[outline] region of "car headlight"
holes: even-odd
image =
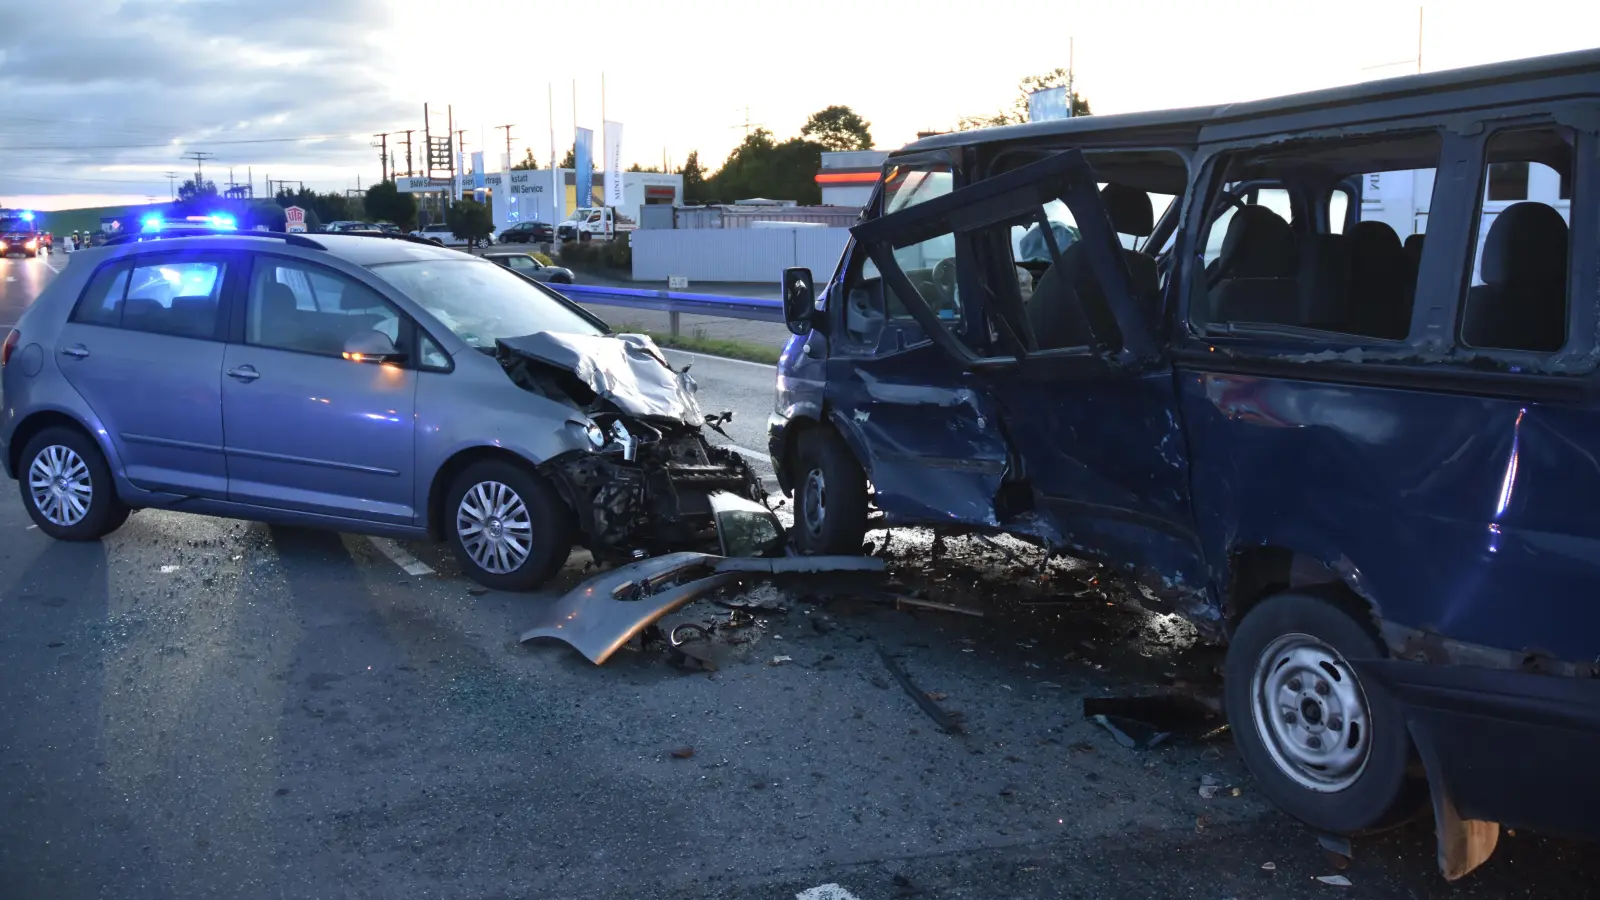
[[[36,249],[37,245],[37,240],[29,240],[25,242],[25,248],[31,250]]]
[[[595,450],[599,450],[606,446],[608,439],[603,429],[595,423],[591,421],[585,424],[585,432],[588,439]]]

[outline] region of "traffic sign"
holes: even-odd
[[[286,228],[289,233],[302,233],[307,231],[305,220],[306,209],[295,206],[285,208]]]

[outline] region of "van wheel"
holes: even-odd
[[[452,550],[471,579],[496,590],[527,591],[541,587],[563,565],[572,548],[573,514],[543,477],[503,460],[483,460],[469,465],[453,482],[446,499],[445,522]]]
[[[853,454],[837,434],[827,429],[815,428],[801,433],[793,466],[795,493],[795,544],[804,554],[859,554],[866,528],[867,502],[865,477]]]
[[[1226,656],[1224,690],[1227,713],[1242,757],[1263,790],[1280,808],[1314,828],[1345,835],[1396,825],[1416,812],[1425,796],[1425,784],[1410,774],[1411,745],[1399,707],[1383,692],[1366,690],[1349,660],[1386,657],[1382,644],[1356,618],[1327,600],[1286,592],[1265,600],[1246,615],[1233,637]]]
[[[22,455],[22,496],[27,512],[41,531],[55,539],[69,541],[96,540],[116,530],[126,521],[131,510],[117,496],[114,482],[103,454],[91,438],[76,429],[56,427],[44,430],[29,441]]]

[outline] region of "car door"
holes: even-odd
[[[1021,166],[913,210],[897,223],[890,216],[856,227],[857,239],[869,244],[891,290],[898,285],[908,309],[934,337],[947,356],[967,372],[972,393],[995,411],[985,430],[1004,437],[1011,457],[1007,482],[1017,487],[1000,496],[999,519],[1014,530],[1031,530],[1062,548],[1122,563],[1184,583],[1205,576],[1189,504],[1187,469],[1171,371],[1161,360],[1151,323],[1135,295],[1127,260],[1096,189],[1097,177],[1081,153],[1069,150]],[[956,237],[956,283],[967,328],[937,314],[928,296],[948,302],[947,276],[919,284],[890,248],[945,232]],[[1037,226],[1049,266],[1024,296],[1013,231]],[[1074,233],[1082,247],[1072,255],[1081,272],[1068,270],[1061,236]],[[1049,211],[1057,207],[1071,212],[1070,228]],[[1099,289],[1086,291],[1084,279],[1092,279]]]
[[[259,506],[386,523],[410,524],[416,515],[413,481],[415,370],[405,361],[377,361],[343,351],[349,339],[376,330],[404,349],[411,342],[411,322],[371,286],[350,275],[305,260],[268,254],[255,254],[222,366],[222,415],[230,500]]]
[[[221,499],[227,492],[220,386],[224,352],[223,298],[240,279],[241,257],[229,253],[175,251],[146,253],[107,262],[93,276],[58,338],[56,353],[62,374],[93,410],[122,461],[125,476],[135,485],[148,490]]]

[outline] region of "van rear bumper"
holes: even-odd
[[[1600,803],[1600,678],[1550,675],[1459,665],[1440,665],[1389,659],[1353,662],[1368,688],[1386,690],[1402,707],[1412,736],[1427,767],[1432,791],[1445,790],[1462,818],[1482,820],[1585,839],[1600,839],[1600,817],[1593,812]]]

